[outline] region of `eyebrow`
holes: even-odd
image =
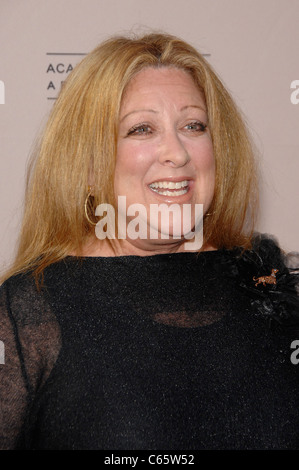
[[[152,109],[139,109],[131,111],[122,117],[120,121],[121,122],[126,119],[126,118],[132,114],[138,113],[141,112],[149,112],[157,114],[158,112]],[[205,112],[205,113],[207,112],[205,108],[198,105],[184,105],[180,110],[180,112],[185,110],[189,108],[196,108],[201,110]]]
[[[122,117],[120,121],[121,122],[125,119],[130,115],[135,113],[144,112],[151,112],[157,114],[157,111],[156,111],[152,109],[137,109],[139,110],[135,110],[131,111]]]
[[[183,107],[179,110],[182,111],[183,111],[189,108],[196,108],[201,110],[205,112],[207,112],[206,108],[198,105],[187,105]]]

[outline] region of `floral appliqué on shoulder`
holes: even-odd
[[[288,255],[282,252],[277,243],[271,236],[257,234],[253,240],[252,249],[244,251],[240,248],[235,248],[233,256],[227,264],[229,276],[235,278],[240,288],[249,296],[251,306],[256,314],[268,317],[270,319],[274,319],[280,323],[291,325],[299,325],[299,253],[292,253]]]

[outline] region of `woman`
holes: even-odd
[[[256,173],[251,143],[240,115],[231,98],[205,59],[187,43],[166,34],[151,34],[138,39],[112,38],[91,52],[72,72],[59,95],[39,146],[37,158],[28,180],[26,207],[17,257],[1,288],[1,339],[5,347],[5,362],[1,367],[0,393],[2,408],[0,439],[2,448],[43,449],[286,449],[299,447],[297,394],[299,390],[298,372],[291,356],[298,313],[298,299],[295,286],[297,272],[286,267],[286,258],[273,240],[253,234],[257,198]],[[201,215],[203,219],[203,239],[197,236],[201,231]],[[161,217],[150,216],[159,207]]]

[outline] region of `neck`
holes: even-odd
[[[105,257],[128,256],[148,256],[160,254],[175,253],[187,252],[212,251],[218,249],[208,243],[203,244],[200,250],[186,250],[187,245],[186,240],[173,240],[172,243],[167,240],[155,240],[156,242],[145,240],[132,240],[128,239],[124,240],[112,240],[112,244],[107,239],[99,240],[95,237],[87,242],[80,256],[95,257]]]

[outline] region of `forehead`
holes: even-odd
[[[204,97],[202,92],[195,82],[190,74],[184,70],[173,67],[163,67],[159,68],[147,67],[136,74],[129,82],[123,95],[122,103],[122,107],[126,107],[132,103],[137,102],[141,99],[149,99],[153,98],[153,93],[156,95],[168,94],[174,98],[183,97],[185,96],[195,101],[197,100],[204,104]]]

